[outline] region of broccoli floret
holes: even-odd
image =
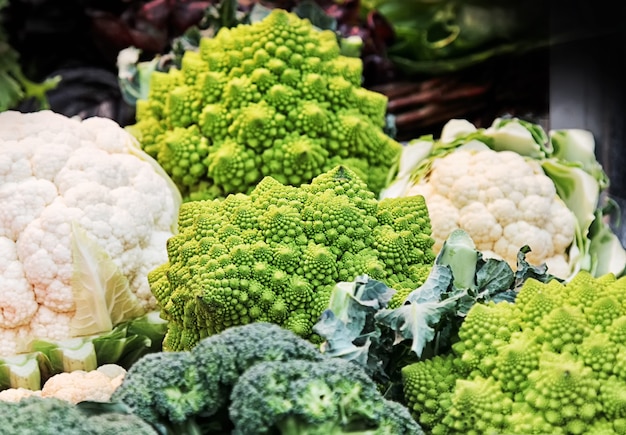
[[[458,331],[458,339],[449,355],[415,363],[403,369],[403,382],[405,399],[415,418],[433,433],[508,433],[517,434],[546,433],[569,434],[598,433],[626,433],[626,341],[626,307],[621,302],[626,295],[626,276],[618,279],[611,275],[594,278],[587,272],[581,271],[568,282],[562,283],[553,280],[544,283],[532,278],[527,279],[520,289],[514,301],[480,303],[472,306]],[[452,381],[437,380],[452,372]]]
[[[234,326],[263,321],[286,327],[303,337],[315,339],[312,329],[327,305],[332,287],[340,280],[350,281],[363,273],[401,289],[413,288],[424,280],[434,260],[433,241],[425,202],[422,196],[385,200],[379,205],[374,194],[354,172],[340,165],[299,187],[283,184],[271,177],[265,177],[250,194],[232,194],[224,199],[187,202],[179,210],[178,233],[167,241],[168,262],[151,271],[147,279],[169,327],[163,349],[174,351],[191,349],[201,338],[215,334]]]
[[[228,429],[232,425],[225,417],[232,388],[244,372],[259,362],[297,359],[317,361],[325,358],[317,347],[294,333],[271,323],[258,322],[253,324],[229,328],[219,334],[204,338],[190,351],[150,353],[144,356],[133,365],[125,376],[121,386],[116,389],[111,398],[111,402],[122,402],[135,414],[156,427],[179,433],[192,433],[199,428]]]
[[[89,404],[85,401],[77,406],[68,401],[56,398],[36,396],[28,396],[17,402],[0,401],[0,410],[3,422],[0,432],[4,435],[56,435],[60,434],[77,435],[114,435],[125,432],[141,435],[157,435],[157,431],[149,424],[132,413],[106,409],[107,403],[102,404],[94,402],[97,412],[85,409],[81,405]]]
[[[191,355],[198,370],[202,384],[217,389],[218,393],[213,397],[216,408],[222,407],[227,401],[233,386],[244,372],[257,363],[265,361],[287,361],[293,359],[317,361],[325,358],[318,348],[306,340],[298,336],[293,332],[275,324],[263,322],[229,328],[218,334],[203,339],[191,351]]]
[[[138,360],[128,371],[122,383],[114,392],[111,397],[111,402],[123,402],[137,415],[151,424],[157,425],[167,422],[173,427],[183,427],[193,416],[202,415],[206,412],[207,406],[219,400],[219,392],[216,385],[202,383],[199,372],[199,367],[194,364],[192,356],[187,352],[157,352],[148,354]]]
[[[257,364],[243,374],[233,389],[229,411],[235,426],[233,433],[247,435],[277,433],[285,435],[294,434],[317,434],[321,435],[350,433],[387,434],[418,434],[423,433],[420,427],[411,417],[407,409],[395,403],[384,400],[371,378],[356,364],[339,359],[330,358],[320,361],[291,360],[284,362],[271,361]]]
[[[256,184],[266,176],[271,176],[284,183],[296,186],[309,182],[315,176],[342,163],[358,172],[376,194],[386,185],[390,168],[400,157],[402,146],[383,132],[388,97],[361,87],[362,63],[360,59],[341,56],[335,33],[317,29],[307,20],[276,7],[263,21],[222,29],[213,37],[201,38],[198,51],[188,50],[183,54],[180,67],[152,74],[148,98],[137,102],[137,122],[127,128],[140,140],[142,147],[160,163],[178,185],[185,201],[223,197],[230,193],[250,193]]]

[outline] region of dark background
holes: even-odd
[[[596,141],[596,155],[611,179],[609,193],[620,201],[626,199],[626,126],[624,122],[626,107],[626,91],[624,61],[626,54],[626,6],[623,2],[595,1],[552,1],[551,16],[552,34],[569,34],[571,40],[553,45],[550,51],[550,107],[549,126],[554,129],[567,128],[579,128],[593,131]]]

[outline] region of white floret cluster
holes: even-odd
[[[25,338],[65,339],[73,335],[72,319],[76,310],[76,286],[92,291],[94,310],[107,286],[124,284],[116,276],[123,275],[139,306],[146,311],[154,308],[156,303],[147,283],[147,272],[167,260],[166,241],[175,231],[180,197],[171,181],[154,161],[141,151],[139,146],[123,128],[110,119],[95,117],[81,121],[48,111],[24,114],[10,111],[0,114],[0,256],[0,351],[0,357],[20,352],[19,345]],[[82,270],[77,271],[77,254],[82,256]]]
[[[490,149],[468,150],[454,152],[434,161],[430,173],[412,187],[405,195],[423,194],[428,205],[435,242],[434,249],[437,253],[449,234],[456,228],[464,229],[473,239],[477,247],[485,256],[505,259],[515,270],[519,249],[526,244],[532,249],[525,258],[532,264],[546,263],[551,273],[557,276],[569,276],[570,267],[566,252],[574,240],[576,228],[576,217],[558,196],[553,182],[543,171],[539,163],[511,151],[496,152]]]

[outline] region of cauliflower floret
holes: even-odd
[[[488,255],[504,259],[515,269],[517,262],[517,254],[522,246],[527,245],[532,249],[525,258],[532,264],[548,263],[552,274],[565,277],[570,274],[566,250],[574,240],[576,221],[575,216],[558,196],[554,184],[548,176],[544,174],[539,164],[511,151],[496,151],[486,148],[476,150],[460,149],[434,161],[431,170],[421,181],[410,188],[405,195],[421,194],[426,198],[435,240],[434,250],[438,252],[450,232],[457,228],[465,229],[475,242],[477,249]]]
[[[157,308],[146,278],[147,272],[167,259],[166,240],[175,233],[181,197],[175,185],[153,159],[143,152],[130,134],[110,119],[96,118],[81,121],[48,111],[24,114],[7,110],[0,114],[0,198],[3,204],[0,215],[0,291],[0,357],[20,352],[28,339],[69,339],[78,329],[83,334],[103,333],[101,316],[116,311],[115,320],[125,319],[119,308],[130,316]],[[117,301],[121,304],[115,309],[106,301]],[[74,315],[81,311],[81,321]]]
[[[74,403],[85,401],[95,401],[104,402],[108,401],[113,393],[121,384],[126,374],[126,370],[120,366],[113,364],[108,364],[91,371],[77,370],[67,373],[60,373],[49,378],[44,384],[40,394],[43,397],[54,397]]]

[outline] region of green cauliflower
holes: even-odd
[[[185,200],[212,199],[235,193],[249,193],[264,176],[271,176],[282,183],[298,186],[339,164],[344,164],[363,177],[373,192],[378,193],[386,184],[390,168],[399,157],[403,147],[385,133],[387,97],[361,87],[362,63],[360,59],[340,55],[340,50],[335,33],[316,29],[309,21],[276,7],[263,21],[221,29],[214,37],[201,39],[198,51],[185,51],[180,68],[151,74],[148,98],[137,102],[136,123],[128,128],[140,141],[144,150],[158,161],[179,187]]]
[[[282,184],[271,177],[265,177],[250,194],[231,194],[227,198],[183,203],[179,213],[179,233],[167,240],[168,262],[152,270],[148,275],[149,285],[169,326],[162,347],[170,351],[191,349],[201,338],[218,333],[232,326],[261,321],[276,323],[306,338],[315,339],[312,328],[328,305],[332,289],[338,281],[351,281],[363,273],[396,289],[415,288],[424,280],[420,267],[430,267],[435,259],[428,213],[423,197],[419,196],[378,201],[362,180],[351,170],[339,166],[314,178],[310,183],[298,187]]]
[[[617,278],[611,273],[596,278],[588,271],[580,271],[568,282],[555,281],[541,282],[533,278],[526,279],[513,302],[474,304],[458,331],[458,339],[450,354],[404,366],[402,373],[405,400],[414,417],[429,434],[474,434],[495,433],[528,434],[534,433],[573,434],[593,433],[626,434],[626,304],[626,277]]]
[[[378,435],[423,435],[421,427],[414,421],[407,409],[398,403],[384,399],[377,386],[361,367],[354,363],[334,358],[329,358],[321,361],[292,360],[288,361],[270,361],[257,364],[243,374],[233,389],[229,411],[234,425],[233,435],[245,435],[279,434],[286,435],[331,435],[352,433]]]

